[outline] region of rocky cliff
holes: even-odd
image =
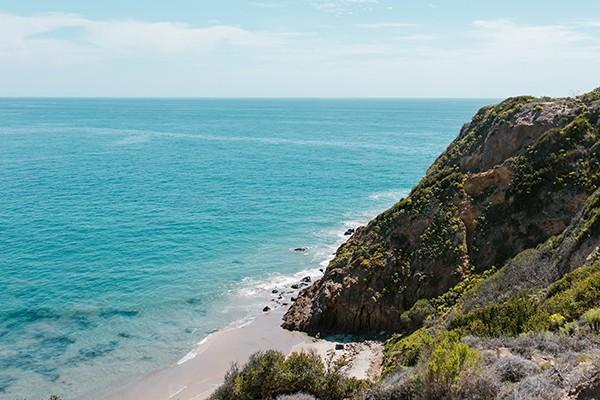
[[[459,135],[428,170],[426,175],[407,197],[357,231],[337,252],[321,279],[301,293],[284,317],[284,328],[312,332],[338,332],[371,333],[407,330],[422,322],[414,313],[420,299],[437,299],[474,277],[494,273],[494,278],[483,283],[476,304],[501,298],[520,289],[546,286],[573,270],[599,257],[600,229],[600,89],[579,97],[557,99],[525,97],[510,98],[500,104],[483,108],[462,129]]]

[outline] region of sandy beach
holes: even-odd
[[[270,349],[278,350],[286,354],[303,351],[315,351],[324,359],[346,357],[350,362],[345,371],[349,375],[364,379],[376,377],[380,370],[382,345],[373,341],[353,342],[344,338],[315,339],[303,333],[287,331],[279,327],[284,310],[281,308],[262,315],[242,326],[224,329],[208,337],[191,352],[176,364],[148,375],[119,389],[109,390],[96,398],[100,400],[204,400],[222,383],[224,375],[234,361],[242,365],[253,352]],[[338,343],[343,344],[344,350],[335,350]]]

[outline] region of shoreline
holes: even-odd
[[[353,342],[349,336],[339,336],[316,339],[304,333],[288,331],[280,327],[286,308],[281,307],[264,314],[249,322],[238,327],[225,328],[210,335],[197,345],[196,349],[173,365],[149,374],[120,388],[109,390],[92,398],[99,400],[200,400],[208,398],[212,392],[222,384],[225,374],[233,363],[244,364],[254,352],[274,349],[288,355],[294,352],[313,351],[320,355],[325,362],[329,359],[345,358],[350,362],[343,372],[351,376],[363,379],[374,379],[380,372],[382,349],[381,343],[367,340]],[[343,350],[335,350],[338,344],[343,344]]]
[[[271,289],[271,299],[266,302],[262,313],[248,319],[238,321],[238,325],[230,325],[208,335],[178,360],[170,365],[161,368],[109,389],[88,393],[79,399],[110,400],[200,400],[208,398],[212,392],[222,384],[225,375],[233,362],[243,366],[253,352],[274,349],[288,355],[294,352],[316,352],[322,359],[325,364],[342,357],[349,361],[343,370],[347,375],[362,379],[373,379],[380,375],[383,347],[380,342],[361,338],[354,341],[351,336],[343,335],[316,339],[303,332],[292,332],[282,328],[283,316],[290,306],[290,300],[296,297],[302,289],[311,285],[322,276],[327,265],[336,253],[329,253],[315,268],[298,272],[276,285],[276,289]],[[346,223],[343,230],[337,234],[338,239],[333,247],[336,249],[350,237],[358,226],[363,226],[362,222],[354,221],[351,225]],[[301,247],[288,249],[299,254],[305,254],[310,248]],[[336,346],[342,344],[343,350],[336,350]]]
[[[307,335],[295,332],[286,331],[279,327],[279,322],[283,314],[283,308],[258,317],[254,320],[239,327],[230,327],[216,332],[206,338],[196,346],[194,357],[187,356],[170,366],[147,375],[123,387],[96,397],[97,400],[161,400],[165,399],[198,400],[207,398],[221,383],[226,372],[233,362],[244,363],[252,353],[262,350],[273,349],[279,350],[287,354],[297,345],[309,340]]]

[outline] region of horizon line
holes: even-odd
[[[330,100],[426,100],[470,100],[493,100],[506,98],[507,97],[469,96],[4,96],[0,95],[0,99],[4,100],[7,99],[114,99],[159,100],[163,99],[166,100],[171,99],[176,100],[180,99],[185,100],[225,100],[229,99],[234,100]],[[508,97],[517,97],[523,95],[516,95]]]

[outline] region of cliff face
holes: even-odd
[[[469,277],[494,268],[511,278],[494,279],[494,294],[503,284],[507,294],[516,286],[530,287],[547,285],[574,269],[599,257],[600,226],[600,88],[577,98],[553,99],[524,97],[512,98],[497,105],[481,109],[469,124],[465,125],[457,138],[429,169],[426,175],[407,197],[363,227],[341,246],[320,280],[302,292],[284,317],[284,328],[312,332],[339,332],[372,333],[407,329],[406,313],[418,300],[438,297]],[[514,280],[521,273],[521,280]]]

